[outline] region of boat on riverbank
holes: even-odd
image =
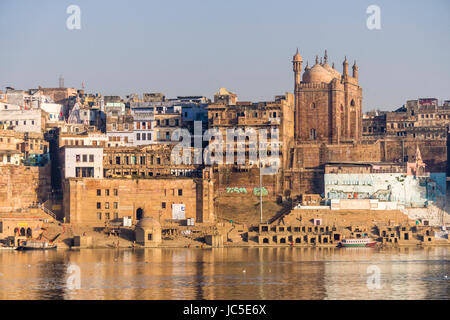
[[[357,238],[355,239],[343,239],[338,245],[338,247],[375,247],[376,243],[376,241],[375,241],[370,238]]]
[[[58,247],[54,244],[51,244],[47,242],[43,241],[34,241],[30,240],[32,241],[27,241],[22,243],[21,245],[16,248],[16,250],[22,251],[35,250],[46,250],[55,249]]]

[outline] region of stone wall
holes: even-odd
[[[48,197],[51,191],[50,164],[43,167],[20,166],[10,165],[0,166],[0,212],[6,213],[29,207],[32,204],[36,202],[44,202]]]
[[[401,160],[403,156],[408,159],[413,159],[415,155],[418,146],[421,152],[422,158],[426,165],[426,170],[432,172],[446,172],[447,160],[447,148],[445,140],[422,140],[410,138],[406,139],[387,139],[384,143],[384,149],[385,157],[384,161],[389,161],[396,162]]]

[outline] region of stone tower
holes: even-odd
[[[300,85],[301,81],[301,74],[302,58],[297,49],[296,54],[294,55],[292,63],[293,63],[294,78],[295,84],[294,89],[295,89]]]
[[[355,61],[353,68],[353,76],[349,76],[347,57],[343,63],[343,75],[328,64],[328,55],[326,50],[322,61],[316,56],[315,65],[310,68],[306,67],[301,82],[300,78],[302,58],[297,51],[292,62],[295,79],[294,93],[295,97],[295,138],[298,143],[323,143],[330,144],[351,143],[360,141],[362,124],[362,91],[358,81],[358,68]]]

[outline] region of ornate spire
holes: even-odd
[[[345,55],[345,59],[343,63],[343,76],[346,77],[348,76],[348,63],[347,58]]]
[[[335,69],[335,65],[333,61],[332,66],[332,68]]]
[[[309,61],[308,60],[304,70],[306,71],[310,69],[309,65]]]
[[[319,63],[319,59],[317,54],[316,56],[315,63],[318,64]]]
[[[353,76],[354,78],[358,78],[358,68],[356,62],[356,61],[355,59],[354,64],[352,68],[353,72]]]
[[[327,50],[325,49],[324,59],[324,63],[326,64],[328,60]]]
[[[320,59],[320,63],[322,66],[323,63],[322,56]]]

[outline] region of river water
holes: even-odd
[[[220,249],[91,249],[76,251],[59,250],[26,252],[0,250],[0,299],[195,299],[287,299],[291,300],[306,299],[448,299],[450,280],[448,248],[405,248],[385,250],[366,248],[224,248]]]

